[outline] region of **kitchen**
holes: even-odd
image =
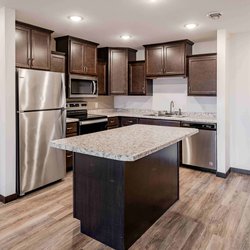
[[[0,203],[0,243],[6,249],[32,247],[38,249],[93,249],[106,248],[102,244],[80,233],[79,221],[72,217],[72,171],[74,155],[67,144],[72,142],[77,134],[85,134],[86,141],[96,134],[85,133],[101,130],[107,125],[109,129],[100,133],[100,138],[93,137],[101,141],[106,135],[116,139],[118,132],[120,137],[138,126],[144,129],[154,126],[154,133],[163,128],[166,134],[170,131],[195,131],[198,127],[199,133],[183,140],[180,159],[186,167],[180,167],[180,196],[178,201],[164,213],[154,225],[149,229],[132,245],[130,249],[206,248],[213,247],[225,249],[246,248],[250,245],[247,234],[250,223],[248,212],[249,206],[249,132],[247,126],[250,117],[247,108],[249,97],[249,30],[247,26],[249,2],[243,1],[237,6],[224,2],[203,6],[195,0],[189,3],[198,5],[191,14],[185,13],[181,21],[172,16],[166,17],[161,9],[171,6],[171,10],[179,10],[180,3],[138,1],[127,5],[110,1],[121,16],[111,17],[108,13],[107,6],[102,6],[106,11],[102,17],[107,22],[105,27],[99,23],[94,10],[101,15],[99,7],[89,3],[89,12],[81,11],[82,5],[77,2],[79,11],[67,13],[70,8],[65,0],[64,15],[54,6],[44,6],[40,9],[29,1],[22,7],[18,1],[0,1],[1,11],[1,38],[0,51],[2,60],[0,78],[1,106],[0,197],[6,204]],[[64,180],[34,191],[16,199],[22,192],[17,193],[16,152],[16,115],[18,110],[16,104],[16,67],[42,72],[65,72],[65,83],[67,99],[67,113],[68,119],[67,126],[68,138],[64,145],[69,151],[58,150],[69,170]],[[131,12],[131,20],[125,25],[126,16],[120,11],[121,7]],[[79,23],[71,22],[68,16],[80,14]],[[155,9],[155,20],[148,20],[144,13],[151,13]],[[222,16],[210,17],[215,9],[220,10]],[[209,82],[205,85],[195,85],[196,79]],[[37,133],[28,135],[25,131],[24,138],[32,140]],[[167,32],[161,24],[162,20],[169,22]],[[185,25],[198,22],[190,31]],[[118,153],[119,146],[127,147],[128,143],[121,142],[116,148]],[[142,29],[147,30],[155,22],[152,31],[142,33]],[[96,94],[98,88],[98,96],[86,98],[86,94]],[[17,44],[17,34],[21,35],[23,41]],[[127,135],[132,145],[143,141],[135,141]],[[43,95],[46,100],[51,96],[53,101],[53,93]],[[117,26],[111,26],[111,20],[117,20]],[[25,126],[32,123],[25,117],[24,122]],[[138,22],[139,27],[133,27],[132,20]],[[181,140],[187,134],[171,140]],[[43,100],[42,91],[41,96],[33,98]],[[24,95],[20,92],[18,102]],[[97,23],[91,23],[91,18],[95,19]],[[25,211],[25,207],[30,207],[31,211]],[[57,13],[53,19],[52,10]],[[129,169],[129,162],[123,166]],[[40,129],[46,130],[43,124]],[[142,14],[139,19],[137,12]],[[63,131],[63,124],[59,129]],[[166,141],[161,144],[166,146]]]

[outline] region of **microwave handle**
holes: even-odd
[[[95,81],[93,81],[93,94],[97,94],[97,82]]]

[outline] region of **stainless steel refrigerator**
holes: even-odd
[[[55,149],[50,147],[50,141],[56,139],[64,138],[66,129],[66,113],[65,109],[66,105],[64,74],[60,73],[41,71],[26,69],[17,69],[17,146],[17,192],[21,195],[56,181],[64,178],[66,174],[66,165],[65,152],[61,150]]]

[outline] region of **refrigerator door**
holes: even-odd
[[[65,177],[66,173],[66,162],[65,151],[56,149],[50,147],[50,141],[56,139],[65,138],[66,122],[66,110],[60,110],[40,111],[34,112],[27,112],[19,113],[19,167],[18,171],[19,173],[19,194],[24,195],[25,193],[61,179]]]
[[[17,84],[18,98],[18,111],[30,111],[39,110],[56,109],[61,108],[66,106],[65,87],[65,77],[63,73],[59,73],[46,71],[42,71],[26,69],[17,69],[17,78],[18,86]]]

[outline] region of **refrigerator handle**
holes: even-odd
[[[61,112],[62,116],[61,114],[62,126],[62,134],[63,138],[66,138],[66,109],[64,108],[62,108]]]

